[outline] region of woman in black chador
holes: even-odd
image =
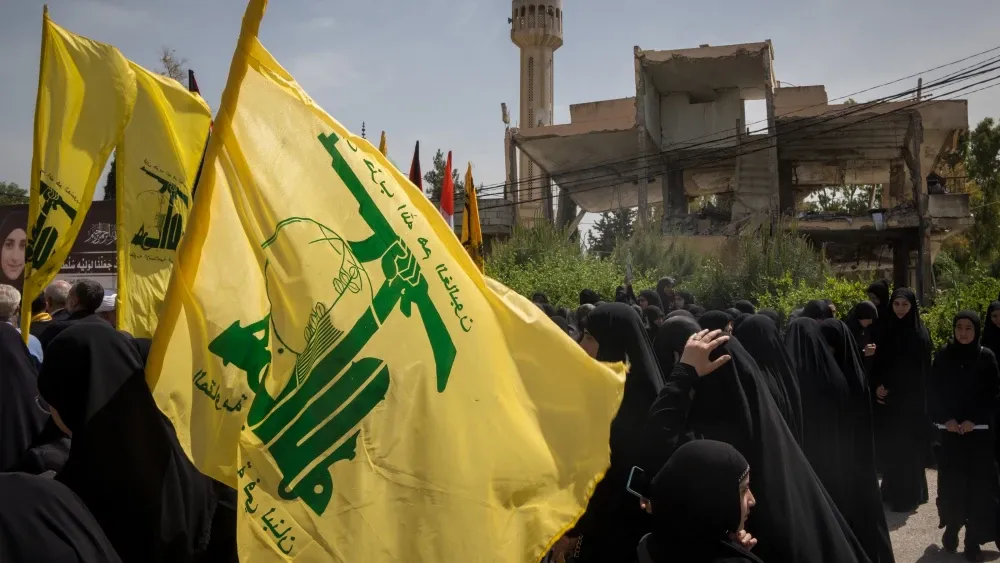
[[[875,391],[876,418],[881,420],[883,433],[882,450],[879,455],[883,472],[881,488],[883,501],[895,512],[911,512],[928,500],[925,466],[929,450],[930,427],[926,407],[926,384],[931,368],[931,346],[929,334],[921,321],[915,294],[909,287],[894,290],[873,366],[871,383]]]
[[[965,553],[967,559],[977,561],[981,557],[980,544],[994,540],[997,497],[1000,486],[994,457],[992,419],[1000,386],[1000,375],[993,352],[979,344],[980,320],[977,313],[963,310],[956,315],[953,324],[953,339],[935,354],[930,385],[929,404],[932,421],[943,426],[939,462],[937,504],[941,527],[946,528],[942,542],[947,551],[953,552],[957,549],[959,529],[966,526]]]

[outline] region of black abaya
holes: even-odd
[[[621,407],[612,422],[610,439],[611,459],[610,467],[595,489],[585,512],[572,533],[580,536],[580,562],[630,561],[633,557],[639,540],[651,529],[650,517],[639,506],[638,500],[624,489],[632,466],[639,466],[654,474],[660,467],[650,465],[649,443],[643,433],[650,407],[664,384],[651,346],[639,315],[628,305],[616,303],[599,306],[588,316],[588,332],[599,342],[598,359],[607,362],[629,362]]]
[[[977,332],[975,341],[964,345],[954,340],[944,346],[935,356],[930,384],[929,411],[933,422],[940,424],[953,420],[958,424],[969,421],[976,425],[988,425],[988,429],[977,429],[965,434],[941,431],[941,446],[938,456],[938,492],[937,505],[941,528],[952,528],[956,533],[961,526],[966,525],[966,544],[974,543],[978,545],[994,540],[998,493],[1000,488],[993,448],[994,442],[993,415],[1000,389],[1000,375],[994,353],[979,344],[979,318],[975,312],[964,311],[955,316],[953,327],[962,318],[972,322]]]
[[[710,440],[696,440],[681,446],[653,480],[650,495],[654,525],[654,532],[645,538],[639,548],[639,561],[654,563],[724,563],[747,562],[760,563],[759,559],[728,536],[739,530],[742,518],[741,481],[749,476],[753,485],[750,468],[745,458],[732,445]]]
[[[41,432],[48,416],[36,404],[36,398],[38,394],[37,377],[35,366],[19,332],[12,326],[4,322],[0,322],[0,471],[6,471],[17,462]]]
[[[104,532],[79,498],[66,486],[52,479],[15,473],[0,474],[0,562],[59,563],[120,563],[121,561]]]
[[[202,562],[211,542],[232,540],[232,558],[236,556],[233,530],[220,529],[212,533],[213,518],[227,519],[218,509],[218,495],[214,482],[196,470],[180,447],[170,423],[157,408],[147,386],[139,356],[129,339],[105,323],[91,323],[81,326],[70,326],[52,340],[39,379],[39,389],[54,413],[73,432],[69,458],[56,478],[77,493],[97,520],[124,562]]]
[[[675,366],[650,413],[650,439],[667,446],[683,441],[698,439],[713,439],[731,444],[746,458],[753,470],[753,489],[757,502],[746,528],[760,542],[753,551],[765,562],[849,563],[869,561],[863,548],[819,481],[781,416],[754,361],[737,340],[733,339],[713,352],[713,357],[728,353],[732,359],[714,372],[700,378],[691,366],[680,364]]]
[[[888,528],[880,496],[875,457],[870,396],[866,378],[855,342],[846,324],[836,319],[827,319],[820,324],[820,330],[849,389],[850,395],[845,409],[846,423],[840,430],[840,434],[849,440],[844,456],[850,460],[844,470],[844,478],[848,484],[848,495],[841,499],[834,499],[846,519],[874,563],[889,563],[895,561]],[[845,458],[839,462],[844,465]]]
[[[791,359],[775,324],[768,317],[759,314],[749,316],[733,333],[741,344],[755,360],[764,378],[773,400],[800,447],[802,443],[802,407],[801,396]]]
[[[900,319],[893,311],[890,301],[875,357],[871,377],[872,388],[884,387],[889,393],[884,400],[875,402],[874,417],[879,420],[884,434],[878,443],[884,450],[878,453],[883,471],[882,497],[892,510],[899,512],[910,512],[929,500],[925,470],[929,450],[930,428],[926,407],[926,383],[931,367],[931,345],[928,331],[922,324],[914,292],[908,288],[898,288],[891,299],[904,298],[912,305],[906,316]]]

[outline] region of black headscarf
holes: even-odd
[[[979,424],[991,424],[997,396],[998,380],[996,359],[992,352],[980,345],[977,339],[968,344],[961,344],[954,337],[935,356],[929,394],[931,413],[934,422],[941,423],[954,419],[960,423],[969,420]],[[971,321],[978,337],[981,324],[977,313],[967,310],[956,314],[953,320],[953,332],[959,320],[965,319]]]
[[[666,320],[661,326],[653,346],[661,374],[669,374],[673,369],[675,362],[675,353],[679,359],[686,343],[690,336],[702,330],[693,318],[678,316]]]
[[[615,293],[615,302],[620,303],[629,303],[630,300],[627,292],[625,286],[617,286]]]
[[[679,310],[675,310],[668,314],[667,317],[668,319],[679,318],[677,317],[685,318],[694,319],[694,315],[689,311],[681,309]]]
[[[811,300],[803,309],[802,316],[819,321],[832,317],[832,312],[830,309],[828,300]]]
[[[31,356],[22,340],[21,334],[12,326],[5,322],[0,322],[0,470],[6,470],[17,462],[41,432],[48,416],[35,404],[38,393],[36,368]]]
[[[885,316],[886,311],[891,309],[890,286],[889,282],[884,279],[873,282],[873,283],[868,286],[867,293],[875,296],[880,301],[876,306],[880,316]]]
[[[776,325],[768,318],[760,313],[748,317],[733,333],[741,344],[756,361],[772,398],[796,440],[800,445],[802,438],[802,407],[798,383],[791,359]]]
[[[752,315],[746,313],[742,313],[733,320],[733,331],[737,328],[746,320]]]
[[[780,330],[781,324],[780,320],[780,316],[777,310],[769,308],[765,308],[758,311],[757,314],[762,315],[770,319],[774,323],[776,327]]]
[[[629,362],[621,407],[611,425],[611,464],[589,501],[586,512],[576,526],[576,532],[583,535],[581,554],[584,561],[617,561],[626,556],[634,556],[636,546],[643,535],[649,531],[651,524],[647,514],[639,508],[635,498],[624,489],[632,466],[648,467],[649,445],[645,435],[645,428],[650,407],[663,387],[664,381],[640,317],[629,305],[616,303],[601,305],[588,316],[588,332],[599,342],[598,360],[605,362]]]
[[[687,309],[691,312],[695,319],[699,319],[706,311],[706,309],[699,305],[692,305]]]
[[[731,445],[713,440],[696,440],[679,447],[652,482],[650,497],[653,512],[654,530],[646,544],[652,560],[657,563],[675,561],[689,563],[727,561],[760,561],[755,556],[728,537],[738,530],[742,516],[741,481],[750,474],[750,467],[746,459]]]
[[[753,489],[757,502],[746,529],[760,541],[754,552],[764,561],[807,561],[811,563],[865,563],[867,559],[861,546],[818,480],[773,401],[757,365],[736,338],[714,350],[712,358],[728,353],[732,359],[714,372],[698,379],[694,387],[694,399],[686,419],[685,439],[713,439],[731,444],[746,458],[753,470]],[[673,439],[661,433],[673,430],[658,427],[660,398],[651,410],[651,439],[669,444]],[[672,398],[661,396],[661,400],[674,402]]]
[[[710,330],[725,330],[733,320],[727,313],[717,310],[713,310],[702,314],[698,321],[698,322],[702,329]]]
[[[665,316],[662,310],[655,306],[647,306],[643,311],[643,318],[646,325],[648,337],[651,343],[655,338],[660,325]]]
[[[1000,310],[1000,301],[994,301],[989,305],[984,322],[984,328],[982,332],[981,345],[989,349],[1000,359],[1000,328],[992,320],[992,312]]]
[[[656,291],[652,289],[648,289],[640,291],[639,297],[646,300],[648,306],[654,306],[660,308],[662,311],[662,303],[660,298]]]
[[[853,394],[862,394],[867,395],[867,383],[861,358],[858,348],[846,323],[837,319],[826,319],[820,325],[820,331],[826,343],[832,350],[832,355],[843,375]]]
[[[731,307],[725,310],[726,313],[733,319],[744,313],[738,309]]]
[[[542,292],[534,292],[531,301],[534,303],[541,305],[542,304],[549,304],[550,302],[546,294]]]
[[[575,340],[579,339],[575,328],[571,327],[569,321],[565,318],[559,315],[551,317],[551,319],[555,325],[559,327],[562,331]]]
[[[751,315],[756,313],[756,310],[754,306],[750,301],[746,300],[739,300],[734,303],[733,307],[738,310],[742,313],[750,314]]]
[[[182,451],[173,428],[157,407],[146,383],[140,358],[129,339],[109,325],[95,324],[72,326],[51,341],[39,379],[40,393],[73,434],[69,459],[57,477],[80,497],[99,523],[124,561],[196,562],[207,550],[218,499],[212,480],[197,471]]]
[[[661,303],[665,311],[673,307],[674,290],[672,288],[676,283],[674,279],[669,277],[663,277],[658,281],[656,289],[661,301]]]
[[[579,303],[581,305],[585,305],[589,304],[594,305],[601,301],[600,295],[595,291],[591,289],[585,289],[580,292]]]
[[[877,474],[873,438],[873,428],[869,389],[858,348],[846,324],[838,319],[827,319],[820,324],[820,331],[850,390],[850,396],[844,410],[845,419],[838,429],[838,435],[845,439],[839,462],[849,462],[840,479],[846,487],[843,498],[833,498],[871,559],[878,562],[890,562],[894,560],[892,548],[877,481]],[[835,493],[828,488],[832,497]],[[831,439],[829,445],[836,445]]]
[[[52,479],[16,473],[0,474],[0,537],[0,561],[43,563],[121,563],[120,559],[102,529],[78,497],[66,486]]]
[[[849,313],[845,322],[853,337],[859,349],[863,349],[865,345],[873,342],[873,331],[871,325],[867,327],[862,326],[860,321],[865,320],[871,320],[873,325],[879,318],[879,312],[877,307],[870,301],[863,301],[856,304]]]
[[[695,296],[691,292],[680,290],[675,290],[675,296],[681,297],[684,302],[684,308],[690,308],[691,306],[696,304]]]

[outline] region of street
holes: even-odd
[[[962,549],[964,538],[964,528],[960,536],[959,551],[955,554],[946,553],[941,547],[941,538],[944,530],[938,528],[938,518],[935,502],[936,496],[937,474],[935,470],[928,470],[927,475],[930,501],[919,508],[915,513],[905,514],[886,512],[896,563],[936,563],[964,561]],[[1000,557],[995,545],[991,543],[983,546],[984,561],[999,561]]]

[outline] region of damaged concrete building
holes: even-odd
[[[766,42],[661,51],[634,49],[635,97],[571,105],[569,124],[542,124],[510,130],[509,143],[518,149],[522,180],[529,162],[580,209],[580,215],[630,207],[646,210],[655,203],[664,209],[659,223],[665,236],[685,237],[702,249],[719,244],[740,229],[785,216],[783,223],[825,246],[837,269],[867,273],[892,271],[896,282],[917,287],[925,296],[932,284],[931,263],[942,241],[974,224],[967,195],[928,189],[928,179],[943,157],[956,149],[960,135],[969,128],[966,100],[929,101],[917,95],[894,101],[854,104],[831,104],[824,86],[780,87],[774,72],[774,47]],[[804,212],[804,203],[811,194],[828,186],[859,185],[882,188],[880,202],[871,197],[869,213],[859,216]],[[766,118],[759,124],[747,124],[747,104],[756,101],[766,106]],[[519,208],[519,221],[537,211]],[[696,209],[694,203],[707,201],[714,205]]]

